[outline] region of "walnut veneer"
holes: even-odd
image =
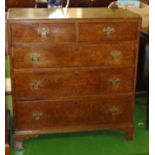
[[[125,132],[126,138],[133,139],[133,115],[137,65],[137,61],[139,42],[139,34],[141,21],[140,17],[126,10],[120,9],[90,8],[70,8],[67,13],[62,9],[10,9],[8,15],[8,26],[9,52],[11,60],[11,73],[13,96],[14,124],[14,133],[15,147],[19,149],[21,146],[20,142],[27,138],[35,137],[40,134],[64,132],[87,131],[109,129]]]

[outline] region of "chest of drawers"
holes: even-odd
[[[119,131],[123,131],[128,139],[133,139],[133,117],[136,76],[140,26],[141,20],[139,16],[125,10],[120,9],[90,8],[70,8],[66,14],[60,9],[10,9],[8,15],[8,27],[9,49],[11,64],[11,73],[13,96],[14,126],[14,134],[15,146],[17,147],[22,140],[42,134],[64,132],[87,131],[109,129]]]

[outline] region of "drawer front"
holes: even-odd
[[[54,42],[74,42],[76,37],[75,36],[75,25],[73,24],[66,24],[62,23],[56,24],[50,24],[28,23],[18,23],[16,24],[11,24],[12,42],[15,43],[50,43],[52,44]]]
[[[123,96],[119,97],[102,98],[81,99],[57,101],[43,101],[19,102],[16,104],[15,119],[15,126],[16,130],[32,130],[45,129],[51,127],[55,128],[60,129],[65,126],[74,126],[76,131],[76,127],[83,126],[93,126],[101,124],[112,124],[114,125],[120,123],[127,123],[132,122],[133,104],[133,97],[129,96]]]
[[[73,69],[55,69],[50,71],[44,72],[39,71],[19,72],[15,72],[15,91],[16,99],[18,100],[41,99],[50,99],[64,97],[78,96],[93,95],[99,95],[111,93],[116,94],[122,93],[131,92],[133,91],[134,75],[134,69],[130,68],[112,69],[113,68],[108,69],[98,68],[79,68]]]
[[[95,45],[80,45],[77,47],[74,45],[58,45],[47,47],[23,47],[13,48],[13,60],[14,68],[29,68],[33,67],[36,68],[41,67],[39,68],[60,67],[81,66],[95,66],[99,65],[101,66],[108,65],[112,65],[129,66],[135,63],[135,58],[136,46],[134,43],[130,42],[128,43],[118,43]]]
[[[110,41],[131,40],[137,40],[138,27],[138,23],[136,22],[109,22],[111,23],[105,22],[107,23],[84,23],[79,25],[79,41],[84,42],[95,42],[106,41]]]

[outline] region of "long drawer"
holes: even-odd
[[[130,66],[134,64],[135,62],[135,53],[137,48],[134,42],[122,42],[118,43],[114,43],[96,44],[97,45],[90,44],[79,44],[79,47],[75,46],[75,44],[57,44],[49,46],[37,46],[19,47],[13,48],[12,54],[13,56],[13,62],[14,68],[38,68],[63,67],[84,66],[111,66],[115,65],[122,66]]]
[[[17,23],[11,24],[12,38],[12,43],[46,43],[48,42],[52,44],[52,43],[57,42],[75,42],[76,37],[75,36],[75,24],[71,23],[59,23],[43,24],[36,23],[25,22],[21,23]]]
[[[110,93],[116,94],[123,93],[132,92],[134,87],[134,68],[107,68],[90,67],[86,68],[75,68],[55,69],[46,71],[44,70],[40,71],[36,70],[24,71],[26,70],[16,71],[14,73],[15,78],[14,82],[16,99],[19,100],[42,99],[48,99],[65,97],[80,96],[91,95],[112,94]]]
[[[108,41],[120,41],[131,40],[137,40],[138,27],[138,23],[136,22],[104,22],[102,23],[83,23],[79,24],[79,41],[82,42],[91,42]]]
[[[18,130],[33,130],[46,129],[50,127],[55,127],[59,129],[65,126],[74,126],[76,131],[76,127],[85,126],[92,126],[92,127],[98,124],[110,124],[117,125],[123,123],[127,123],[132,122],[133,104],[133,97],[131,96],[122,96],[116,97],[112,96],[109,98],[102,98],[104,97],[85,99],[79,99],[51,101],[38,101],[18,102],[16,103],[15,116],[15,129]]]

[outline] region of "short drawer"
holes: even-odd
[[[138,38],[138,23],[136,22],[106,22],[104,23],[83,23],[79,24],[79,41],[82,42],[96,42],[105,41],[109,41],[132,40],[137,40]]]
[[[68,23],[59,23],[53,24],[55,23],[47,24],[32,23],[26,22],[28,23],[17,23],[11,24],[11,31],[13,45],[15,43],[50,43],[52,44],[54,42],[74,42],[76,37],[75,36],[75,25],[71,23],[67,24]]]
[[[92,45],[82,44],[77,47],[74,45],[59,44],[51,46],[29,47],[19,47],[13,48],[13,67],[18,69],[19,68],[38,68],[63,67],[84,66],[110,66],[115,65],[126,66],[130,66],[135,63],[135,55],[137,48],[135,43],[131,42],[124,42],[120,43],[109,43]]]
[[[132,122],[133,106],[133,97],[131,96],[126,96],[116,97],[112,96],[109,98],[104,98],[102,97],[86,99],[78,99],[51,101],[35,101],[21,102],[17,102],[15,112],[15,129],[18,130],[35,130],[51,128],[58,129],[64,129],[61,127],[74,126],[74,130],[76,130],[76,127],[89,127],[90,129],[90,125],[95,130],[95,126],[107,124],[110,124],[115,125],[119,123],[128,123]]]
[[[68,97],[93,95],[112,94],[110,93],[117,94],[122,93],[131,92],[133,91],[134,77],[134,69],[132,68],[125,68],[115,69],[109,68],[111,69],[105,68],[96,68],[92,67],[94,68],[73,68],[59,69],[55,69],[48,71],[17,71],[14,73],[15,77],[15,81],[14,82],[16,99],[19,100],[42,99],[50,99],[64,97]]]

